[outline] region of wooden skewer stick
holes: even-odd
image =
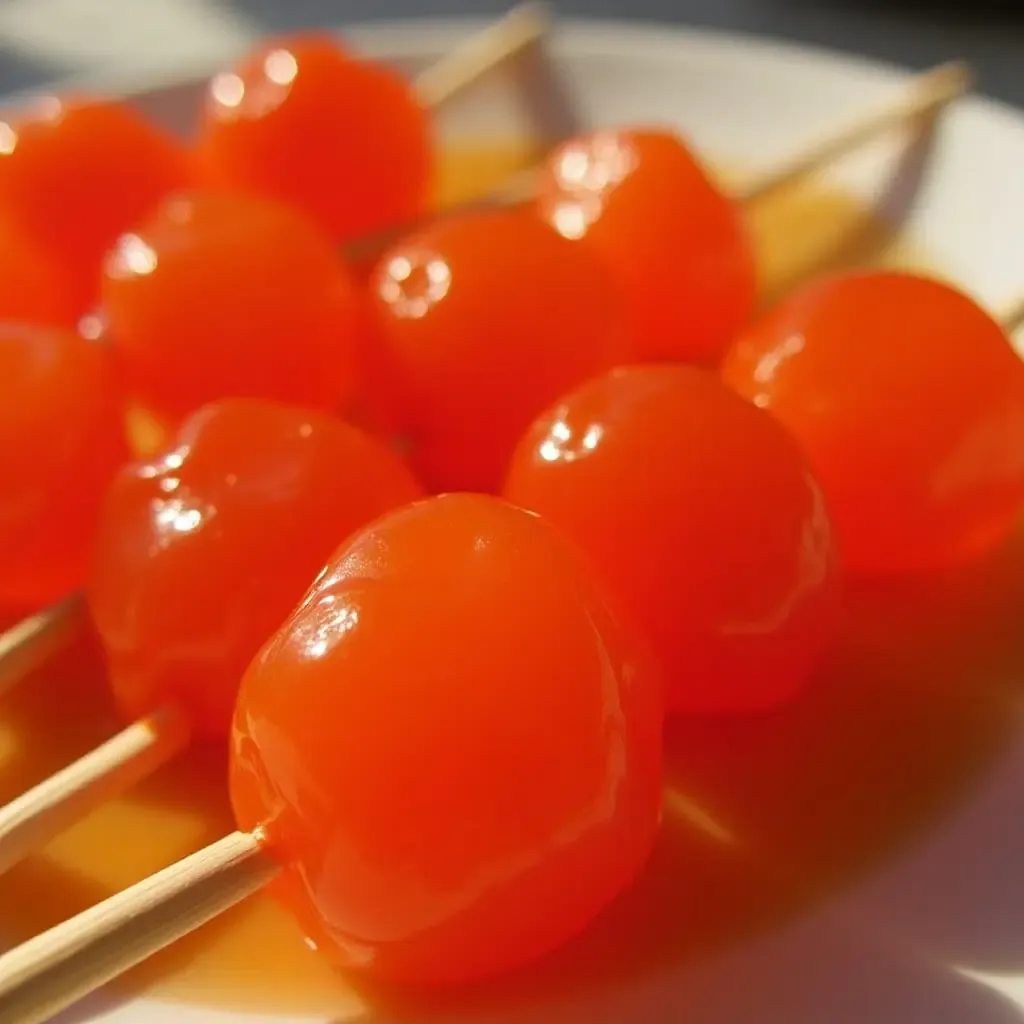
[[[23,620],[0,636],[0,692],[28,675],[79,634],[84,624],[84,609],[79,595],[72,595]]]
[[[414,84],[423,104],[433,109],[440,108],[470,88],[485,75],[511,62],[542,41],[551,28],[550,12],[544,3],[527,2],[513,8],[509,13],[441,58],[418,76]],[[40,612],[22,621],[0,636],[0,693],[26,676],[58,650],[81,628],[84,621],[84,603],[80,594],[72,594]]]
[[[0,957],[0,1024],[40,1024],[92,991],[257,891],[278,872],[278,865],[267,850],[262,834],[235,832],[87,910]]]
[[[1024,326],[1024,294],[1019,299],[1005,310],[998,318],[1005,332],[1009,335],[1013,335]]]
[[[175,709],[169,708],[134,723],[101,745],[0,809],[0,874],[69,826],[90,810],[149,775],[187,745],[191,736],[187,720]]]
[[[847,125],[814,142],[804,150],[765,173],[759,173],[736,192],[736,199],[742,203],[750,203],[761,199],[780,188],[796,181],[890,131],[905,127],[910,123],[936,115],[946,106],[972,88],[971,70],[962,62],[956,61],[941,65],[914,78],[906,95],[899,102],[887,104],[866,116],[862,115]]]
[[[423,105],[436,111],[461,94],[483,77],[537,43],[550,30],[551,16],[547,4],[528,0],[514,8],[502,18],[469,39],[422,72],[415,81],[415,90]]]
[[[179,719],[168,713],[131,726],[99,748],[28,792],[0,812],[0,872],[65,827],[72,820],[116,792],[123,790],[173,755],[188,741]],[[740,194],[753,202],[787,181],[794,180],[880,132],[938,109],[967,88],[969,77],[960,65],[946,65],[916,79],[908,96],[886,111],[872,113],[830,140],[813,143],[803,155],[787,160],[784,170],[770,170],[754,178]],[[532,183],[519,175],[497,201],[525,198]]]

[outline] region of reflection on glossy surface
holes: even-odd
[[[69,330],[6,322],[0,324],[0,376],[6,390],[0,413],[0,602],[35,609],[56,600],[82,584],[101,500],[108,483],[129,455],[123,424],[124,405],[112,354]]]
[[[414,440],[412,458],[431,490],[497,490],[517,439],[542,409],[576,384],[619,363],[628,351],[623,308],[606,269],[587,251],[564,240],[526,210],[484,210],[439,220],[385,255],[372,282],[384,361],[405,417],[404,432]]]
[[[744,711],[773,704],[792,696],[802,685],[833,637],[838,609],[838,582],[831,527],[821,496],[795,445],[769,416],[751,408],[704,371],[681,367],[649,367],[619,370],[582,386],[534,425],[518,449],[503,491],[510,500],[550,518],[592,558],[615,594],[652,640],[669,676],[670,703],[681,709]]]
[[[429,120],[409,85],[387,67],[351,57],[328,35],[308,34],[271,41],[257,49],[235,68],[217,75],[211,80],[197,147],[204,178],[215,185],[238,187],[283,199],[302,207],[339,241],[412,220],[425,209],[430,197],[434,161]]]
[[[737,211],[679,139],[665,130],[601,131],[564,142],[550,158],[540,186],[538,209],[543,217],[566,237],[587,245],[607,263],[629,304],[635,357],[644,360],[667,359],[703,362],[714,361],[738,327],[746,321],[757,297],[753,252]]]
[[[411,250],[391,257],[378,284],[378,293],[395,317],[417,319],[428,314],[433,307],[447,296],[452,280],[451,268],[442,256],[428,250],[424,251]]]
[[[273,49],[264,56],[257,72],[248,83],[238,73],[226,72],[213,76],[209,86],[209,116],[224,120],[242,117],[258,118],[265,115],[279,106],[286,100],[299,70],[298,60],[287,48]]]
[[[600,132],[591,136],[569,141],[552,158],[550,172],[558,192],[557,199],[552,202],[550,217],[555,228],[566,237],[572,239],[582,238],[605,210],[607,196],[636,170],[640,156],[630,137],[622,133]]]
[[[662,681],[640,645],[622,631],[573,555],[542,520],[490,497],[453,495],[421,502],[374,524],[338,554],[300,607],[253,664],[242,684],[233,748],[232,795],[242,829],[270,820],[270,838],[292,863],[277,889],[317,944],[341,963],[387,976],[426,981],[451,981],[488,975],[532,959],[575,934],[634,877],[647,857],[657,825],[661,782]]]
[[[151,274],[158,266],[158,257],[156,251],[139,235],[132,233],[126,233],[119,238],[117,244],[105,260],[105,272],[111,277],[120,279]]]
[[[90,607],[110,662],[114,691],[124,716],[131,719],[179,700],[188,709],[194,729],[208,736],[226,736],[240,675],[267,636],[281,623],[346,533],[386,510],[418,496],[420,490],[404,466],[382,446],[333,417],[253,400],[235,400],[215,405],[191,418],[183,427],[174,446],[163,455],[123,471],[110,492],[101,525],[89,590]]]
[[[796,437],[822,484],[837,527],[846,563],[855,571],[874,573],[925,569],[971,559],[1006,537],[1024,508],[1024,367],[997,324],[964,295],[932,280],[899,273],[857,272],[825,281],[792,296],[738,338],[724,365],[725,378],[736,390],[775,415]]]

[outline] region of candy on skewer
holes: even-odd
[[[873,576],[937,571],[973,560],[995,548],[1013,532],[1024,509],[1024,364],[1009,340],[1022,312],[1017,304],[998,320],[960,291],[936,279],[902,272],[865,270],[826,277],[789,296],[738,335],[720,367],[725,384],[776,417],[797,442],[819,482],[834,525],[845,567],[851,574]]]
[[[479,80],[496,68],[507,66],[519,82],[524,52],[533,50],[549,20],[546,7],[528,2],[420,75],[412,85],[381,62],[364,60],[325,34],[304,32],[269,39],[250,52],[237,66],[213,76],[202,107],[193,144],[200,184],[250,192],[297,205],[338,243],[360,237],[385,226],[428,213],[437,163],[430,115],[464,91],[467,82]]]
[[[691,713],[747,713],[787,703],[806,685],[838,633],[841,607],[840,555],[821,492],[798,445],[778,422],[731,391],[710,371],[677,363],[622,367],[578,385],[537,418],[518,444],[501,492],[508,500],[549,520],[579,547],[647,637],[665,672],[669,710]]]
[[[624,297],[636,361],[679,361],[715,365],[735,333],[749,321],[758,297],[756,255],[749,239],[744,211],[750,204],[894,127],[933,117],[949,96],[959,94],[967,84],[967,71],[960,64],[949,64],[927,74],[897,107],[870,115],[750,180],[733,195],[722,192],[698,157],[676,133],[655,127],[593,132],[566,141],[552,153],[541,174],[537,211],[555,230],[599,256],[613,272],[618,289]]]
[[[639,872],[651,847],[661,808],[662,681],[644,646],[605,601],[588,570],[546,522],[492,497],[453,495],[421,501],[384,517],[343,544],[299,607],[253,662],[242,683],[231,754],[230,783],[238,832],[0,959],[0,1023],[37,1022],[269,882],[303,926],[335,961],[408,981],[443,982],[484,977],[537,957],[580,931]]]
[[[124,771],[126,780],[137,778],[134,766],[138,758],[151,758],[145,739],[150,736],[154,744],[159,744],[159,730],[145,729],[141,735],[144,741],[140,747],[113,745],[106,755],[91,759],[83,769],[81,765],[72,766],[43,785],[41,805],[54,823],[62,823],[67,820],[59,810],[57,795],[62,794],[77,801],[80,808],[88,802],[82,794],[91,791],[104,794],[110,792],[109,776]],[[37,795],[34,791],[25,795],[0,818],[0,836],[6,836],[7,854],[0,859],[8,863],[20,856],[45,832],[45,828],[33,820],[32,808]],[[947,69],[925,78],[925,85],[915,84],[914,95],[918,97],[913,104],[902,103],[903,116],[911,108],[918,114],[923,110],[932,110],[940,101],[938,95],[950,99],[965,87],[967,81],[959,71],[952,73]],[[890,127],[890,123],[873,113],[870,121],[877,129]],[[791,161],[801,174],[808,169],[805,161]],[[837,151],[834,143],[827,149],[830,155]]]

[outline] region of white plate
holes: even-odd
[[[685,968],[652,971],[588,997],[565,998],[529,1011],[482,1005],[470,1015],[482,1024],[598,1024],[604,1022],[719,1024],[1006,1024],[1024,1019],[1024,746],[1010,742],[931,827],[812,909],[718,955],[689,960]],[[900,70],[790,46],[663,27],[573,23],[560,34],[556,48],[570,82],[594,122],[667,121],[678,123],[704,150],[756,166],[783,155],[813,134],[894,94],[905,75]],[[963,101],[946,121],[909,216],[908,230],[942,266],[982,300],[998,308],[1024,288],[1024,118],[1013,110],[982,99]],[[358,26],[349,37],[372,55],[396,59],[410,71],[439,56],[480,23],[460,20]],[[98,998],[66,1015],[68,1021],[101,1020],[119,1024],[225,1024],[290,1019],[266,1018],[145,999],[114,1006]],[[883,144],[835,169],[835,180],[863,195],[875,194],[894,151]],[[161,89],[145,100],[152,110],[181,124],[196,94],[195,86]],[[906,716],[906,772],[912,775],[920,760],[917,751],[939,727],[926,715],[916,719],[912,702]],[[854,814],[861,796],[855,786],[840,793],[804,793],[827,807],[846,801]],[[471,107],[461,112],[462,128],[483,115]],[[426,1016],[387,1014],[388,1024]],[[931,702],[926,679],[921,686],[921,709]],[[163,69],[174,75],[183,69],[165,58]],[[138,83],[108,79],[103,84],[124,88]],[[863,757],[876,757],[869,735]]]

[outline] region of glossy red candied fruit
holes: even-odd
[[[933,570],[968,560],[1006,538],[1024,509],[1024,367],[999,325],[969,298],[943,283],[905,273],[871,271],[831,277],[794,294],[739,337],[723,364],[724,380],[738,392],[772,413],[799,442],[824,489],[848,568],[869,575]]]
[[[129,456],[124,431],[124,403],[110,352],[67,329],[4,321],[0,326],[0,600],[0,604],[35,609],[76,589],[84,580],[93,533],[105,488]]]
[[[191,166],[184,147],[126,104],[105,101],[71,100],[47,97],[0,120],[0,212],[45,252],[61,263],[62,271],[74,285],[77,311],[86,312],[97,292],[103,255],[122,233],[144,218],[167,193],[187,186],[191,179]]]
[[[649,639],[665,670],[669,706],[679,710],[741,712],[777,704],[799,691],[834,636],[838,613],[839,582],[831,528],[821,494],[794,442],[774,420],[730,392],[711,373],[687,366],[656,366],[621,368],[581,386],[539,418],[521,442],[504,487],[506,498],[549,519],[588,556],[611,591]]]
[[[74,328],[80,319],[81,309],[77,288],[68,278],[61,264],[44,251],[22,231],[0,217],[0,317],[0,321],[16,321]]]
[[[591,254],[560,237],[531,214],[520,210],[487,210],[443,219],[399,244],[383,257],[371,284],[378,311],[378,343],[413,446],[412,458],[431,489],[497,491],[519,435],[540,411],[575,384],[620,362],[627,350],[623,307],[606,270]]]
[[[429,120],[410,85],[387,67],[352,56],[330,37],[310,34],[277,39],[263,45],[235,68],[212,78],[199,129],[197,155],[206,180],[216,185],[255,191],[300,205],[339,241],[404,222],[423,213],[431,197],[434,155]]]
[[[194,731],[212,738],[228,734],[238,683],[249,661],[296,604],[337,545],[351,532],[386,511],[420,496],[422,491],[403,463],[380,443],[329,414],[252,399],[230,399],[204,408],[184,423],[169,449],[153,460],[126,467],[110,487],[100,522],[87,593],[91,612],[109,661],[112,687],[120,710],[128,721],[172,704],[185,711]]]
[[[344,965],[407,981],[452,982],[493,974],[543,954],[577,933],[633,879],[648,856],[660,815],[662,686],[645,646],[624,628],[572,551],[541,519],[492,497],[461,494],[428,499],[382,518],[343,544],[303,601],[251,665],[240,690],[232,742],[230,788],[239,828],[266,826],[269,840],[287,864],[275,890],[318,946]]]
[[[276,201],[244,195],[197,193],[169,198],[147,223],[121,238],[106,262],[101,294],[108,332],[117,348],[134,394],[146,405],[168,418],[181,418],[207,402],[226,397],[257,397],[335,410],[353,390],[358,370],[358,334],[362,327],[358,291],[329,239],[301,212]]]
[[[538,208],[543,218],[567,238],[580,241],[606,262],[628,302],[634,346],[633,357],[638,361],[716,362],[733,336],[752,314],[757,296],[755,255],[737,206],[721,192],[679,136],[666,130],[636,129],[588,133],[562,143],[549,157],[539,183]]]

